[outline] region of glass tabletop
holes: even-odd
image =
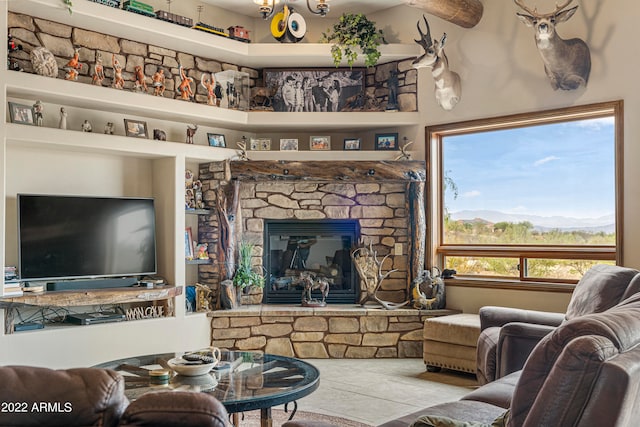
[[[171,358],[180,357],[183,353],[168,353],[138,356],[111,361],[100,364],[95,367],[112,369],[120,373],[125,378],[125,394],[129,399],[134,400],[146,392],[165,390],[179,390],[205,392],[212,395],[222,403],[230,413],[240,412],[268,408],[296,400],[309,394],[319,387],[319,372],[316,367],[300,359],[257,352],[223,351],[220,363],[207,374],[192,377],[179,375],[170,369],[167,363]],[[160,382],[149,376],[150,372],[159,369],[168,369],[171,375],[167,382]]]

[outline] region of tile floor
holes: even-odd
[[[320,369],[321,375],[320,386],[315,392],[298,401],[298,410],[315,412],[343,417],[375,426],[409,413],[414,412],[424,407],[458,399],[478,386],[474,375],[444,370],[439,373],[427,373],[422,359],[305,359]]]

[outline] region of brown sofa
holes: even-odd
[[[530,353],[541,338],[549,333],[563,322],[586,314],[602,312],[612,307],[640,290],[640,271],[629,268],[602,264],[590,268],[576,286],[567,309],[566,313],[553,313],[502,307],[482,307],[479,312],[481,330],[477,346],[477,381],[482,385],[513,372],[521,370]]]
[[[124,393],[124,378],[116,372],[107,369],[87,368],[60,370],[23,366],[6,366],[0,368],[0,419],[1,427],[90,427],[227,427],[228,415],[223,405],[213,397],[205,393],[185,392],[161,392],[147,393],[130,404]]]
[[[505,426],[510,427],[635,427],[640,413],[640,294],[636,294],[605,312],[584,315],[564,322],[541,340],[529,356],[522,371],[517,371],[479,388],[458,401],[433,406],[381,425],[385,427],[395,427],[412,425],[416,427],[464,425],[468,427],[490,423],[509,412],[505,417]],[[470,424],[438,424],[451,419]]]

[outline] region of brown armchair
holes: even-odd
[[[629,268],[601,264],[595,266],[588,270],[576,286],[565,314],[489,306],[481,308],[479,312],[481,325],[481,331],[477,347],[477,377],[480,384],[485,384],[521,369],[533,349],[540,340],[564,322],[586,314],[603,312],[640,290],[640,271]]]

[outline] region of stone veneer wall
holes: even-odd
[[[254,265],[262,265],[264,219],[358,219],[360,226],[361,237],[367,245],[371,243],[381,259],[392,251],[396,243],[403,244],[403,255],[392,255],[384,262],[383,271],[397,269],[383,283],[378,295],[383,300],[401,302],[407,299],[408,280],[407,253],[408,233],[407,198],[406,193],[408,184],[403,182],[381,183],[337,183],[315,182],[312,177],[302,182],[289,182],[273,181],[253,182],[245,181],[241,183],[240,195],[242,238],[255,243]],[[202,182],[205,203],[209,206],[214,206],[216,188],[225,185],[229,175],[226,161],[200,165],[199,176]],[[218,300],[220,277],[215,251],[209,250],[214,264],[199,267],[199,281],[213,289],[214,304]],[[216,216],[201,216],[198,229],[200,242],[207,242],[210,248],[215,248],[218,240],[218,226]],[[259,304],[262,299],[262,292],[257,290],[254,294],[244,297],[244,304]]]
[[[188,75],[194,79],[192,86],[195,90],[195,101],[206,105],[207,100],[206,91],[199,83],[202,73],[215,73],[228,70],[245,72],[249,74],[251,87],[261,85],[261,72],[256,69],[218,61],[213,58],[205,58],[161,47],[117,37],[21,14],[8,12],[8,30],[18,44],[23,45],[23,50],[10,53],[9,58],[17,62],[25,72],[34,73],[29,54],[34,47],[45,46],[56,58],[59,68],[58,77],[63,79],[65,74],[63,68],[74,54],[74,48],[79,48],[79,61],[83,65],[78,77],[78,82],[91,84],[93,69],[98,51],[102,57],[105,75],[103,86],[110,87],[113,79],[112,54],[116,57],[122,66],[125,83],[125,90],[134,90],[134,66],[141,65],[147,78],[147,84],[151,84],[151,77],[159,66],[164,67],[166,79],[165,98],[180,98],[176,89],[180,83],[178,67],[181,63]],[[412,57],[407,60],[392,62],[368,68],[365,81],[366,91],[376,97],[381,109],[385,108],[388,95],[387,81],[391,71],[395,69],[398,73],[398,102],[400,111],[417,111],[417,71],[411,67]],[[212,38],[219,37],[211,34]]]
[[[388,310],[372,308],[340,308],[336,306],[324,308],[311,308],[271,306],[264,305],[225,311],[222,310],[211,312],[212,345],[226,349],[263,351],[268,353],[301,358],[415,358],[422,357],[423,335],[424,320],[430,317],[457,314],[456,310],[420,310],[406,309]]]

